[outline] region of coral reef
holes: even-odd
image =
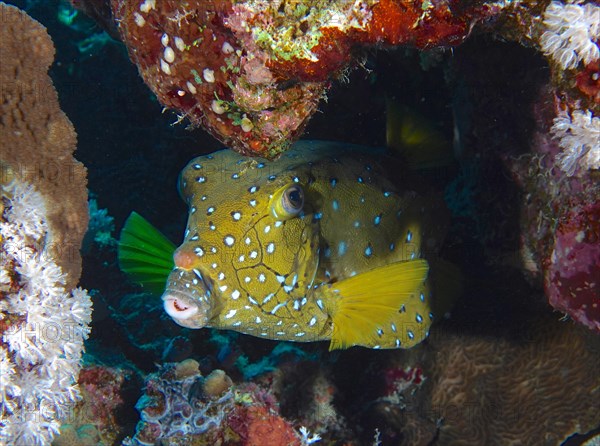
[[[495,445],[518,444],[559,445],[575,434],[585,434],[594,430],[600,425],[599,387],[600,379],[595,371],[600,360],[599,339],[582,327],[558,322],[545,315],[528,320],[529,329],[522,329],[518,335],[509,332],[516,327],[494,329],[495,335],[487,336],[477,333],[469,333],[457,326],[447,325],[441,330],[434,330],[429,344],[393,359],[384,373],[387,378],[392,377],[396,390],[390,394],[388,389],[383,389],[383,396],[368,405],[365,414],[382,433],[383,444]],[[415,380],[415,370],[423,370],[424,380]],[[363,426],[369,423],[363,419]]]
[[[3,23],[0,33],[0,72],[1,96],[0,148],[1,187],[0,226],[0,366],[2,373],[0,384],[0,441],[4,444],[46,445],[58,432],[61,421],[69,416],[74,404],[81,398],[77,382],[84,341],[89,336],[91,316],[91,300],[86,291],[76,287],[81,270],[79,249],[87,224],[87,197],[85,168],[71,156],[75,148],[76,137],[72,125],[60,109],[56,94],[47,72],[54,56],[54,47],[44,27],[17,8],[0,3],[0,13]]]
[[[329,87],[331,80],[342,75],[355,61],[355,55],[361,46],[381,44],[390,45],[408,44],[421,48],[457,45],[465,39],[474,23],[499,11],[499,6],[481,2],[465,7],[452,0],[434,3],[397,0],[344,1],[322,2],[309,0],[301,2],[284,0],[235,2],[228,0],[210,2],[198,1],[186,2],[112,0],[113,14],[132,59],[137,65],[143,78],[164,106],[178,110],[181,119],[188,118],[194,127],[201,125],[226,145],[242,153],[272,158],[282,152],[298,137]]]
[[[289,423],[278,414],[277,406],[270,400],[265,400],[261,389],[255,385],[249,384],[234,386],[229,378],[223,371],[215,370],[205,378],[200,374],[198,361],[191,359],[178,363],[168,363],[161,366],[158,372],[149,375],[146,381],[145,394],[136,405],[141,414],[142,420],[138,423],[136,435],[123,443],[129,445],[155,444],[159,442],[166,445],[203,444],[236,444],[248,446],[256,446],[264,444],[283,445],[300,445],[300,439]]]
[[[518,342],[477,336],[445,334],[433,340],[431,348],[436,351],[431,355],[426,392],[430,392],[430,405],[421,407],[440,423],[437,441],[441,444],[465,445],[474,444],[529,444],[552,445],[560,444],[573,434],[591,431],[600,425],[599,397],[600,379],[595,371],[599,361],[598,339],[571,324],[561,324],[547,319],[533,325],[528,339],[522,339]]]
[[[0,220],[0,336],[0,366],[2,373],[0,384],[1,410],[0,415],[0,440],[10,444],[47,445],[58,432],[61,421],[69,416],[74,404],[81,398],[77,382],[84,341],[88,337],[91,318],[91,300],[86,291],[79,288],[70,290],[65,287],[66,276],[54,261],[48,245],[50,228],[44,198],[29,184],[13,179],[9,185],[2,185],[3,214]]]
[[[86,168],[71,156],[76,147],[76,135],[72,125],[60,108],[56,92],[47,72],[54,59],[54,46],[44,27],[16,8],[2,4],[0,12],[3,22],[0,32],[0,81],[1,87],[0,112],[3,118],[0,122],[1,172],[2,182],[7,183],[13,176],[33,185],[43,195],[46,206],[49,229],[46,250],[52,253],[57,264],[66,275],[65,289],[71,289],[77,284],[81,271],[81,260],[79,249],[88,223],[86,177]]]
[[[593,330],[600,332],[600,297],[597,286],[600,275],[600,209],[598,202],[600,187],[588,164],[593,162],[594,153],[600,153],[600,118],[574,111],[573,119],[560,110],[560,102],[556,105],[541,103],[535,108],[536,128],[532,138],[531,153],[508,159],[508,164],[525,193],[521,215],[521,248],[524,270],[538,283],[543,283],[547,298],[553,307]],[[555,119],[550,129],[547,117],[552,115],[555,108],[559,108],[559,117]],[[565,175],[563,171],[567,162],[573,175]]]
[[[135,391],[137,395],[138,387],[141,383],[134,371],[126,367],[119,368],[97,365],[83,366],[80,372],[78,382],[82,398],[73,409],[72,413],[67,422],[60,427],[60,436],[52,442],[54,446],[114,444],[123,439],[122,431],[126,428],[133,428],[125,424],[130,420],[122,416],[129,413],[126,406],[133,403],[127,399],[132,387],[136,386]]]

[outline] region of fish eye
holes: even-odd
[[[298,185],[293,185],[285,190],[282,196],[282,206],[285,211],[290,214],[295,214],[299,213],[302,209],[304,204],[304,194],[302,188]]]
[[[302,211],[304,204],[304,192],[300,184],[293,184],[278,190],[273,196],[271,200],[271,209],[274,217],[283,220],[295,217]]]

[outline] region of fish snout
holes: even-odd
[[[171,290],[167,289],[163,295],[162,298],[165,311],[169,314],[177,324],[187,328],[197,329],[202,328],[207,325],[208,319],[208,315],[206,309],[204,309],[189,296],[182,292],[177,290]]]

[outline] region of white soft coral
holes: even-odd
[[[76,383],[83,351],[83,341],[88,337],[91,318],[91,299],[83,289],[65,290],[65,276],[45,247],[48,234],[47,216],[43,198],[31,185],[16,181],[1,188],[7,201],[4,212],[0,217],[0,320],[5,320],[0,345],[0,367],[2,371],[0,382],[0,444],[49,445],[59,430],[60,424],[80,397]]]
[[[600,49],[598,45],[600,38],[600,7],[591,3],[585,4],[564,4],[558,1],[552,1],[546,9],[543,15],[543,23],[545,30],[540,39],[541,50],[549,56],[564,69],[574,69],[582,60],[586,65],[600,58]]]
[[[593,115],[590,110],[576,110],[571,113],[563,109],[554,120],[551,132],[558,142],[563,151],[557,155],[556,161],[559,166],[568,176],[572,176],[578,171],[584,171],[588,169],[600,169],[600,118]]]

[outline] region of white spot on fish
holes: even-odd
[[[317,299],[317,301],[316,302],[320,309],[322,310],[324,309],[323,304],[321,299]]]
[[[421,315],[417,313],[416,316],[416,318],[415,318],[418,323],[422,323],[423,320]]]
[[[287,303],[287,301],[280,303],[275,306],[271,311],[271,312],[269,313],[274,314],[281,308],[284,307]]]
[[[219,287],[219,288],[221,292],[225,292],[228,288],[228,286],[227,285],[223,285]]]
[[[338,211],[339,209],[339,202],[337,200],[333,200],[332,203],[332,207],[334,211]]]
[[[250,296],[248,296],[248,300],[249,300],[251,304],[256,305],[258,305],[258,303],[255,299]]]
[[[229,246],[233,246],[235,242],[234,236],[228,235],[224,238],[224,241],[225,245]]]
[[[245,257],[244,255],[240,255],[238,260],[240,261],[238,262],[243,262],[245,261]]]
[[[294,335],[297,337],[301,337],[305,335],[305,334],[304,332],[300,332]]]
[[[250,258],[252,259],[256,259],[258,255],[257,251],[251,251],[249,255]]]
[[[232,217],[234,221],[239,221],[241,218],[241,213],[236,211],[232,213]]]
[[[233,309],[232,308],[225,316],[224,315],[225,319],[229,319],[233,317],[237,312],[237,310]]]
[[[202,257],[204,254],[204,250],[200,247],[196,247],[194,250],[196,254],[198,257]]]
[[[225,279],[225,274],[222,272],[220,272],[218,276],[218,280],[220,280],[221,281]],[[216,264],[212,264],[215,265],[212,267],[216,267]]]
[[[240,296],[240,292],[238,290],[234,290],[231,295],[232,299],[237,300]]]
[[[410,230],[407,232],[406,241],[409,242],[412,240],[412,234]]]
[[[373,252],[373,249],[371,244],[369,242],[368,244],[364,251],[365,256],[368,257],[372,256]]]
[[[283,224],[281,220],[280,222],[279,220],[275,222],[274,226],[277,228],[281,226]]]
[[[374,219],[374,225],[377,226],[381,223],[381,220],[382,214],[377,215]]]
[[[255,186],[253,186],[248,189],[249,193],[253,194],[254,193],[259,189]]]
[[[207,210],[207,215],[212,215],[214,213],[215,209],[215,208],[211,206],[211,208],[210,206]]]
[[[253,199],[249,201],[250,206],[255,207],[256,207],[257,203],[257,201]]]
[[[258,316],[256,316],[255,322],[258,324],[262,322],[262,319]]]
[[[260,275],[259,273],[258,279],[260,283],[264,283],[266,280],[266,278],[264,274],[262,272]]]
[[[274,295],[274,293],[271,293],[265,297],[262,302],[263,305],[267,303],[271,300]]]
[[[316,324],[317,320],[317,319],[314,315],[310,320],[308,325],[310,326],[314,326]]]
[[[268,225],[264,228],[264,232],[265,234],[270,232],[271,228],[270,225]]]
[[[272,254],[274,252],[275,248],[275,244],[272,242],[267,245],[266,250],[267,253]]]
[[[347,250],[347,246],[346,242],[342,241],[338,244],[338,254],[339,256],[343,256],[346,252]]]
[[[245,244],[248,245],[252,244],[251,243],[251,241],[250,237],[247,237],[245,240]]]
[[[246,276],[244,279],[245,283],[250,283],[252,279],[250,278],[252,277]]]
[[[414,334],[411,330],[407,330],[408,337],[412,340],[413,338],[414,340]]]
[[[200,176],[196,178],[196,182],[201,183],[207,182],[206,181],[206,177],[202,176]]]

